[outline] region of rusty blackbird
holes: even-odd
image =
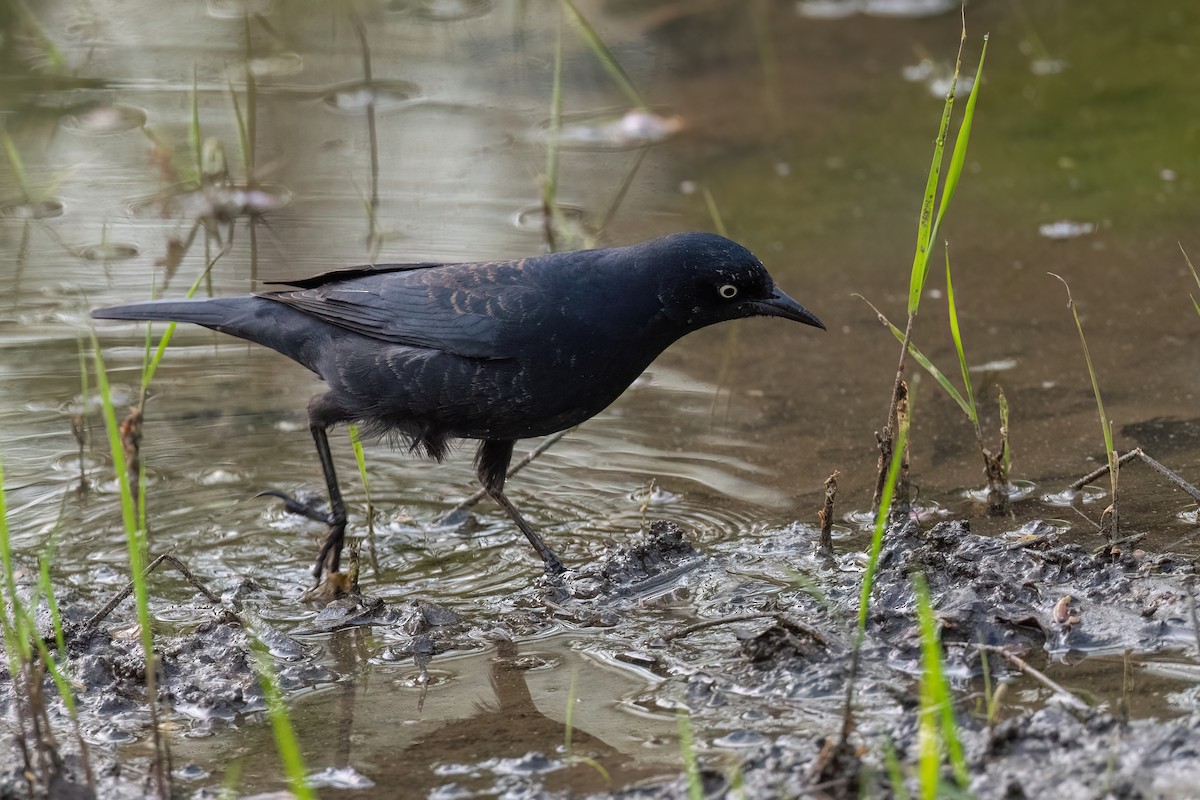
[[[323,571],[337,572],[347,523],[326,430],[339,423],[358,423],[369,434],[392,435],[427,456],[441,461],[453,439],[481,440],[474,460],[478,478],[535,548],[550,575],[563,571],[560,561],[504,494],[505,474],[517,439],[554,433],[590,418],[611,404],[668,345],[688,333],[717,322],[753,316],[776,316],[823,328],[818,318],[777,288],[760,261],[745,248],[714,233],[678,233],[631,246],[557,253],[509,261],[447,264],[422,263],[366,266],[280,283],[292,289],[208,300],[160,300],[93,310],[94,319],[186,321],[270,347],[315,372],[330,388],[308,402],[308,419],[328,489],[328,513],[278,491],[263,492],[283,499],[287,510],[329,525],[313,571],[319,585]]]

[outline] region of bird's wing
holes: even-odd
[[[391,264],[361,266],[332,271],[307,278],[264,282],[268,285],[289,286],[303,289],[314,288],[327,284],[347,281],[366,276],[429,269],[448,266],[448,264],[440,262],[417,262],[415,263]]]
[[[434,349],[469,358],[500,359],[515,357],[510,351],[511,332],[526,324],[539,305],[533,298],[539,291],[524,270],[524,261],[445,265],[438,269],[410,269],[348,270],[329,280],[310,279],[311,287],[298,290],[265,293],[259,296],[284,304],[330,324],[390,344]]]

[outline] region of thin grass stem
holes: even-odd
[[[1068,284],[1065,279],[1054,273],[1048,273],[1062,283],[1067,292],[1069,308],[1079,335],[1084,356],[1095,398],[1102,430],[1110,476],[1112,520],[1109,530],[1109,539],[1117,538],[1118,524],[1117,509],[1119,466],[1113,440],[1112,425],[1105,411],[1097,375],[1092,361],[1081,321]]]

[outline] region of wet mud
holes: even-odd
[[[634,702],[657,714],[685,713],[700,745],[700,776],[706,797],[858,796],[864,788],[891,794],[883,754],[891,747],[902,762],[915,757],[921,638],[915,617],[915,573],[928,580],[945,651],[944,668],[956,687],[957,715],[975,794],[980,797],[1187,797],[1200,774],[1200,710],[1184,705],[1174,714],[1138,719],[1127,704],[1070,692],[1026,673],[1104,652],[1130,658],[1182,649],[1197,642],[1190,559],[1111,545],[1089,550],[1036,521],[997,538],[975,535],[965,521],[943,521],[924,531],[910,520],[887,530],[874,586],[852,705],[851,758],[830,764],[841,731],[863,565],[862,553],[831,554],[817,546],[817,531],[798,525],[767,532],[752,543],[697,550],[684,528],[660,520],[636,544],[617,546],[559,579],[540,578],[511,597],[481,601],[467,612],[416,599],[395,605],[369,595],[349,595],[289,627],[263,622],[252,610],[264,593],[250,582],[236,581],[215,605],[201,593],[182,605],[198,622],[156,639],[159,699],[180,756],[191,740],[232,733],[261,716],[266,706],[250,646],[251,634],[268,646],[284,693],[298,696],[339,681],[316,646],[338,630],[359,629],[374,633],[373,659],[410,664],[421,699],[439,693],[439,659],[471,652],[488,653],[490,681],[500,701],[465,720],[448,720],[377,768],[353,764],[313,779],[351,790],[377,786],[404,769],[419,797],[568,797],[592,786],[590,797],[668,798],[687,792],[681,757],[654,765],[641,763],[601,736],[576,730],[571,750],[545,744],[563,740],[565,726],[537,710],[526,680],[548,660],[537,655],[538,641],[567,630],[609,661],[652,676]],[[144,665],[129,600],[94,625],[69,595],[63,598],[70,671],[85,739],[114,744],[145,742],[149,728]],[[125,757],[92,754],[101,797],[136,796],[146,778],[147,757],[128,747]],[[43,687],[62,755],[63,796],[87,796],[64,708],[48,678]],[[21,757],[9,740],[0,797],[24,796]],[[1009,683],[1012,690],[990,721],[979,708],[986,657],[992,690]],[[221,787],[193,764],[175,762],[177,773],[206,797]],[[0,704],[13,709],[13,681],[0,682]],[[593,763],[615,776],[606,785]]]

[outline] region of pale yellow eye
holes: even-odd
[[[726,299],[731,299],[737,295],[738,291],[737,287],[731,284],[725,284],[718,289],[720,296]]]

